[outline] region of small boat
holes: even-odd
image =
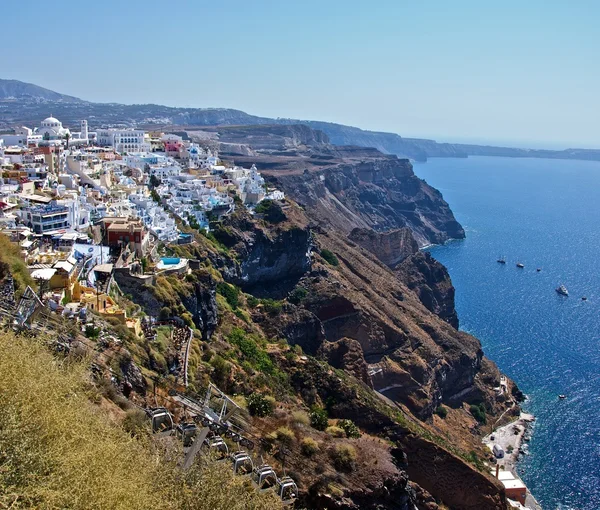
[[[537,272],[541,272],[541,268],[537,268],[536,270]]]
[[[563,285],[561,285],[555,289],[557,293],[564,296],[568,296],[569,294],[567,288]]]
[[[523,263],[518,262],[516,265],[517,268],[521,268],[521,269],[525,267]]]
[[[503,256],[498,258],[497,262],[501,264],[506,264],[506,258]]]
[[[580,299],[583,301],[587,301],[587,297],[585,296],[584,296]]]
[[[566,395],[562,394],[561,394],[557,396],[559,397],[558,398],[561,400],[563,400],[567,398]]]

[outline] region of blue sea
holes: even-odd
[[[527,453],[519,462],[519,472],[533,494],[545,510],[563,509],[600,510],[600,162],[475,157],[467,159],[431,159],[428,163],[415,165],[416,174],[441,191],[466,231],[466,239],[431,248],[432,255],[447,267],[456,289],[456,305],[462,329],[478,337],[486,354],[529,396],[524,409],[537,416]],[[570,297],[562,297],[554,291],[562,283],[569,289]],[[496,263],[498,256],[506,256],[507,265]],[[516,262],[523,262],[525,269],[517,269]],[[567,400],[558,400],[558,394],[566,394]]]

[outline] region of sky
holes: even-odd
[[[230,107],[262,116],[332,121],[368,129],[447,141],[503,144],[538,147],[600,147],[600,67],[598,57],[600,50],[600,2],[592,0],[505,0],[501,2],[454,0],[370,0],[302,0],[195,0],[170,2],[128,0],[93,2],[3,0],[0,45],[4,50],[0,77],[20,80],[95,102],[152,103],[183,107]]]

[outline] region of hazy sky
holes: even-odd
[[[370,129],[396,132],[404,136],[427,136],[440,140],[508,142],[541,146],[600,146],[600,29],[600,1],[569,0],[441,1],[217,0],[164,1],[108,0],[97,2],[3,0],[0,42],[3,52],[1,77],[18,79],[89,100],[130,103],[155,103],[187,107],[233,107],[258,115],[332,121]]]

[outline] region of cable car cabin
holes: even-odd
[[[177,426],[176,431],[177,437],[182,440],[184,447],[190,447],[193,443],[198,430],[197,426],[193,423],[182,423]]]
[[[257,487],[260,492],[263,492],[271,489],[275,487],[278,481],[277,476],[274,470],[268,465],[264,464],[264,465],[255,468],[252,474],[252,482],[255,487]]]
[[[153,433],[158,433],[171,431],[174,427],[174,424],[172,416],[166,408],[158,408],[154,409],[146,410],[152,422],[152,429]]]
[[[239,451],[232,454],[231,457],[234,474],[241,475],[251,475],[254,468],[252,459],[249,454],[243,451]]]
[[[216,455],[216,460],[223,460],[227,458],[229,452],[227,445],[223,439],[219,436],[214,436],[205,440],[205,444],[208,448],[209,453]]]
[[[277,486],[276,491],[284,506],[293,504],[296,499],[298,495],[298,488],[296,484],[292,478],[286,476],[277,481]]]

